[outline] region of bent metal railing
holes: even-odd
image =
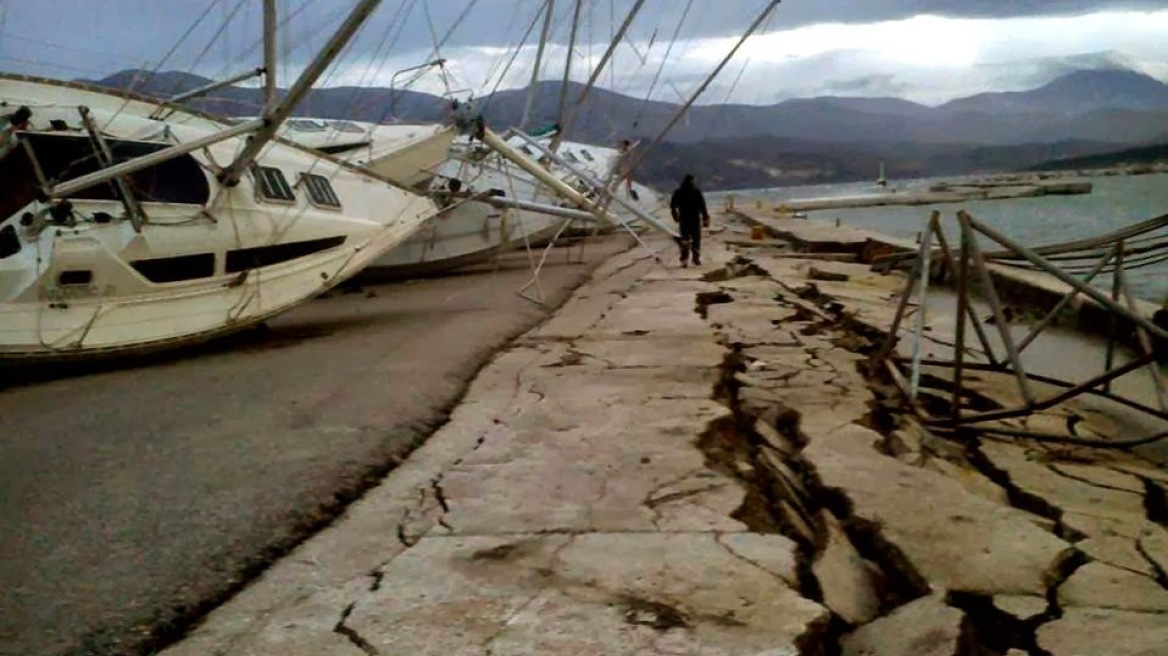
[[[1168,396],[1156,352],[1156,341],[1168,345],[1168,329],[1139,313],[1125,273],[1133,259],[1139,267],[1168,259],[1168,240],[1153,233],[1168,226],[1168,215],[1099,238],[1034,249],[1017,243],[963,211],[957,213],[960,235],[956,254],[940,225],[940,212],[933,212],[916,254],[892,256],[891,261],[913,261],[912,270],[901,295],[888,336],[873,356],[873,365],[884,368],[914,413],[928,426],[940,429],[972,428],[987,433],[1111,448],[1140,446],[1168,438],[1168,430],[1133,439],[1094,439],[1012,427],[1001,422],[1037,413],[1085,395],[1099,397],[1168,421]],[[1109,322],[1104,369],[1086,381],[1074,382],[1028,372],[1021,355],[1079,295],[1086,297],[1105,313]],[[1007,307],[1002,302],[988,264],[1023,266],[1050,275],[1070,288],[1020,341],[1011,334]],[[929,280],[935,267],[955,282],[957,311],[952,359],[920,357],[925,325],[920,315],[908,332],[913,341],[909,357],[895,352],[912,297],[920,299],[919,311],[923,316]],[[966,378],[970,371],[998,373],[1013,377],[1022,404],[990,410],[974,410],[967,399]],[[919,381],[923,367],[948,368],[953,377],[947,412],[936,413],[921,402]],[[1153,383],[1157,408],[1112,392],[1111,383],[1120,377],[1146,368]],[[989,307],[1003,354],[995,350],[970,301],[975,289]],[[1132,360],[1117,365],[1116,349],[1121,318],[1134,329],[1136,349]],[[1113,276],[1109,294],[1090,284],[1103,271]],[[981,236],[1006,250],[984,253],[977,242]],[[1039,393],[1038,384],[1058,390],[1044,395]],[[978,344],[972,345],[967,327],[971,325]],[[1086,274],[1081,280],[1072,273]]]

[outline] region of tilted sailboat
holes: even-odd
[[[0,156],[0,360],[52,360],[154,350],[203,340],[247,327],[288,309],[345,280],[405,238],[439,210],[431,200],[345,162],[273,138],[281,123],[380,2],[361,0],[282,100],[276,100],[274,78],[268,77],[269,102],[261,118],[230,127],[196,115],[184,115],[162,122],[151,120],[144,100],[82,90],[66,83],[8,77],[0,79],[0,103],[10,109]],[[266,0],[266,71],[274,71],[274,2]]]

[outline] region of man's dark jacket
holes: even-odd
[[[674,218],[683,224],[697,224],[703,219],[709,218],[703,194],[694,184],[690,183],[681,185],[673,194],[671,200],[671,208]]]

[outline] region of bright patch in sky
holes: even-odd
[[[1108,11],[1076,16],[1055,16],[1000,19],[967,19],[922,15],[906,19],[864,24],[819,24],[787,30],[778,29],[751,38],[700,101],[704,103],[732,102],[767,104],[788,98],[827,95],[856,96],[898,96],[930,104],[985,91],[1032,89],[1076,68],[1125,65],[1166,80],[1168,74],[1168,10],[1151,11]],[[676,102],[689,94],[737,41],[737,37],[699,39],[675,45],[661,76],[672,84],[657,84],[653,98]],[[652,44],[637,43],[638,56],[626,45],[615,55],[615,76],[605,73],[598,84],[636,96],[645,95],[669,45],[662,37]],[[442,53],[450,59],[452,70],[468,84],[481,84],[493,68],[497,76],[502,55],[498,50],[472,47]],[[534,61],[535,46],[528,46],[518,55],[502,87],[525,87]],[[547,51],[542,79],[559,79],[566,48],[554,46]],[[422,79],[414,89],[442,92],[438,77]],[[587,79],[587,64],[577,60],[572,79]],[[772,25],[782,26],[782,6]],[[605,45],[593,45],[594,60]],[[404,57],[395,63],[408,65]]]
[[[1032,89],[1074,69],[1128,66],[1168,82],[1168,9],[1099,11],[1077,16],[1044,15],[1012,18],[957,18],[929,15],[867,23],[819,23],[784,29],[786,3],[779,5],[766,32],[750,39],[698,102],[768,104],[790,98],[822,96],[896,96],[931,104],[986,91]],[[686,39],[669,46],[674,24],[653,25],[650,11],[633,24],[632,44],[622,43],[597,85],[634,96],[673,102],[685,101],[738,40],[737,36]],[[125,67],[154,68],[182,31],[161,31],[143,43],[124,37],[95,42],[76,39],[74,33],[34,28],[0,16],[0,69],[61,77],[98,79]],[[418,78],[410,88],[437,94],[449,89],[484,95],[494,88],[522,88],[529,83],[536,50],[534,36],[509,65],[514,50],[509,44],[535,16],[536,0],[510,4],[515,33],[487,21],[498,44],[446,47],[440,54],[448,60],[449,79],[432,72]],[[260,64],[258,12],[248,0],[249,13],[210,48],[196,38],[165,63],[162,70],[184,70],[219,79]],[[414,74],[394,77],[394,73],[435,58],[433,51],[390,48],[392,57],[374,53],[379,33],[368,35],[366,48],[353,48],[319,85],[403,86]],[[282,32],[280,84],[288,84],[333,28],[347,2]],[[572,79],[585,82],[604,49],[610,28],[584,29],[573,60]],[[560,80],[567,52],[564,45],[548,46],[540,79]],[[696,32],[713,18],[695,10],[682,32]],[[717,0],[703,7],[725,19],[719,5],[741,0]],[[87,5],[75,12],[87,21],[101,12]],[[460,29],[482,31],[474,16]],[[38,10],[29,8],[23,21],[32,21]],[[565,40],[566,22],[555,33]],[[204,26],[209,31],[219,19],[217,15]],[[750,18],[743,12],[743,30]]]

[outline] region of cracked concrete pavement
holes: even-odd
[[[975,438],[963,442],[932,433],[889,402],[889,386],[860,366],[891,322],[902,277],[877,275],[863,265],[771,255],[759,248],[741,255],[720,236],[708,238],[703,269],[662,268],[637,249],[603,265],[552,319],[520,338],[480,373],[446,425],[333,526],[314,537],[215,612],[165,656],[221,654],[563,654],[846,655],[1053,654],[1101,653],[1149,656],[1168,643],[1164,490],[1168,481],[1154,464],[1127,453]],[[806,282],[810,264],[847,280]],[[1084,423],[1105,433],[1104,418],[1089,415]]]

